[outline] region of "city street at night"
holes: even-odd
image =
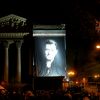
[[[39,1],[17,0],[1,0],[0,3],[0,100],[34,100],[50,100],[54,99],[59,100],[100,100],[100,1],[98,0],[93,1],[87,0],[81,0],[59,1],[53,2],[55,1]]]

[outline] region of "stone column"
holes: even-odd
[[[22,41],[18,41],[16,42],[17,52],[17,63],[16,76],[16,81],[20,83],[21,81],[21,49]]]
[[[4,43],[5,55],[4,61],[5,59],[4,64],[4,76],[3,76],[5,81],[7,81],[8,83],[9,79],[9,53],[8,55],[9,51],[8,53],[9,46],[9,42],[7,41],[3,42]]]

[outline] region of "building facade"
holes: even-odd
[[[1,62],[1,67],[0,65],[1,71],[1,80],[5,80],[5,81],[9,82],[9,79],[14,81],[21,82],[21,64],[22,66],[21,61],[21,48],[24,42],[24,36],[28,35],[29,33],[27,27],[27,19],[23,18],[24,17],[17,16],[13,14],[10,14],[10,15],[0,18],[0,46],[2,49],[0,50],[1,52],[1,56],[0,58]],[[10,70],[12,70],[13,74],[12,75]],[[16,55],[16,58],[14,58],[14,54]],[[13,59],[17,60],[16,61],[15,63]],[[10,78],[10,76],[14,76],[12,77],[13,79]],[[14,53],[10,53],[10,52],[14,52]],[[15,64],[12,63],[14,62]],[[12,54],[12,58],[11,56]],[[15,49],[17,50],[14,50]]]

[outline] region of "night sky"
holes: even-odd
[[[90,63],[95,59],[94,62],[99,59],[98,57],[94,58],[92,60],[88,58],[90,58],[95,57],[89,53],[92,52],[92,44],[94,45],[97,40],[99,39],[96,33],[95,32],[95,19],[98,19],[100,16],[100,12],[99,14],[100,8],[100,1],[98,0],[66,0],[66,3],[64,0],[53,2],[55,1],[47,1],[49,0],[42,2],[44,1],[31,0],[29,3],[29,0],[8,0],[10,1],[5,0],[1,0],[0,7],[0,17],[2,17],[12,13],[26,18],[33,22],[33,23],[51,24],[65,23],[66,25],[66,32],[67,56],[67,62],[69,62],[68,66],[73,67],[80,69],[81,69],[82,66],[92,65]]]
[[[81,17],[81,12],[87,12],[97,17],[99,17],[100,16],[99,12],[100,6],[100,1],[98,0],[90,1],[92,0],[68,0],[65,2],[64,0],[62,1],[60,0],[56,2],[49,0],[51,1],[46,1],[30,0],[30,2],[27,0],[1,0],[0,3],[0,13],[1,11],[0,15],[1,17],[7,15],[11,13],[17,14],[18,15],[29,19],[34,21],[38,20],[38,23],[40,20],[40,23],[45,21],[54,23],[55,22],[62,22],[67,23],[72,20],[74,20],[76,18],[77,21],[77,18]]]

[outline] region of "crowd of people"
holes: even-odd
[[[18,85],[14,85],[12,86],[11,84],[8,86],[6,81],[1,81],[0,84],[0,100],[54,100],[52,99],[60,100],[98,100],[100,99],[99,96],[97,96],[94,94],[93,93],[89,94],[88,92],[84,91],[85,90],[81,87],[77,86],[70,87],[65,90],[63,90],[60,88],[59,88],[56,90],[34,90],[31,85],[27,84],[21,85],[16,84]]]

